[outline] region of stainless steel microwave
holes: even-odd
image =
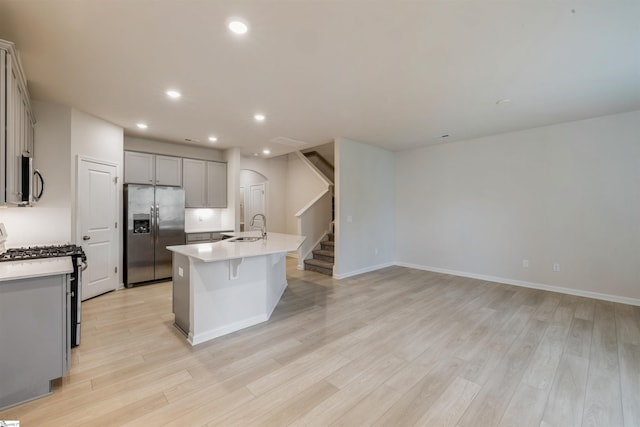
[[[33,168],[33,158],[22,154],[21,163],[21,197],[20,195],[21,204],[26,205],[36,202],[42,197],[44,190],[44,180],[42,175],[39,170]]]

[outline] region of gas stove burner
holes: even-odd
[[[12,248],[1,254],[0,255],[0,261],[12,261],[34,259],[59,257],[70,256],[79,256],[84,261],[86,261],[86,256],[80,246],[69,244],[65,245],[60,245],[38,246],[18,248]]]

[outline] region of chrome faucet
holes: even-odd
[[[265,214],[259,213],[253,216],[250,223],[251,227],[254,227],[254,225],[256,217],[262,217],[262,225],[261,230],[262,238],[265,239],[267,238],[267,234],[266,227],[267,227]]]

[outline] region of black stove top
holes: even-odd
[[[13,261],[44,258],[62,257],[66,256],[81,257],[83,261],[86,261],[86,256],[81,246],[70,244],[66,245],[61,245],[39,246],[16,248],[6,249],[8,250],[0,255],[0,262],[5,261]]]

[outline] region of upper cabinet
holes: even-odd
[[[26,80],[18,57],[12,43],[0,40],[0,99],[0,151],[3,155],[0,161],[0,204],[11,203],[25,204],[23,197],[22,173],[23,157],[34,157],[34,129],[35,121],[31,110],[30,99],[26,84]],[[27,191],[29,183],[25,182]],[[27,173],[26,179],[31,179]]]
[[[124,183],[175,186],[183,186],[185,193],[185,207],[190,208],[227,208],[227,164],[223,162],[210,161],[186,158],[174,157],[131,151],[124,151]]]
[[[185,192],[185,204],[187,208],[222,208],[227,207],[227,164],[222,162],[218,162],[190,159],[184,159],[183,185]]]
[[[205,207],[207,204],[206,168],[206,161],[185,158],[183,161],[183,187],[185,191],[185,207]]]
[[[146,153],[142,153],[125,151],[124,156],[124,166],[125,170],[124,177],[125,183],[138,184],[154,184],[154,155]]]
[[[156,185],[177,186],[182,186],[182,166],[183,158],[155,155],[155,181]]]
[[[182,186],[182,158],[129,151],[125,151],[125,160],[124,164],[125,174],[125,183],[138,184],[145,184],[171,186]]]
[[[209,207],[218,208],[223,208],[227,207],[227,164],[218,162],[207,162],[207,202]]]

